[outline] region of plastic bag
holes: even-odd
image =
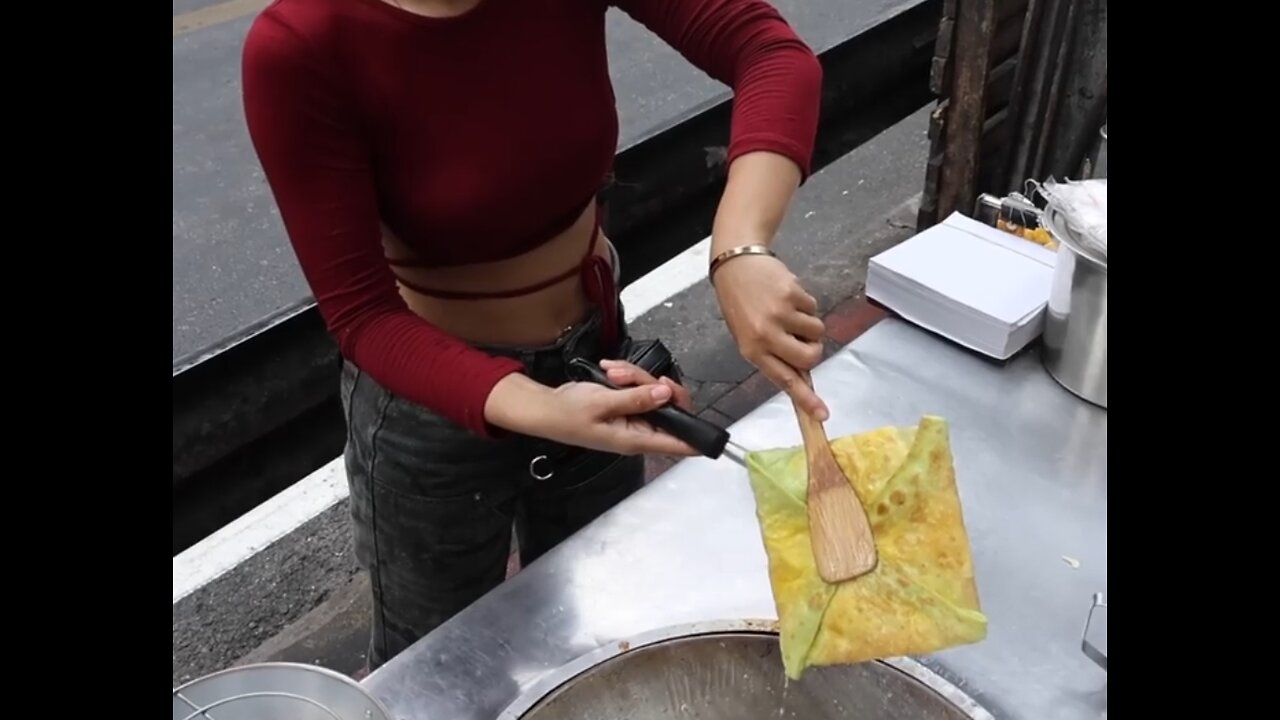
[[[1040,185],[1038,190],[1048,201],[1044,212],[1049,226],[1057,232],[1068,232],[1075,241],[1084,247],[1085,251],[1095,253],[1105,259],[1107,255],[1107,178],[1088,179],[1090,180],[1058,182],[1051,179]]]

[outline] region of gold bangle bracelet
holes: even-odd
[[[768,246],[760,244],[752,244],[735,247],[725,251],[719,254],[711,261],[708,272],[708,278],[714,282],[714,275],[718,268],[730,259],[745,255],[764,255],[772,257],[776,257],[776,255]]]

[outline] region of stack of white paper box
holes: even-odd
[[[1042,332],[1044,311],[1052,282],[1055,251],[954,212],[944,221],[870,259],[865,294],[909,321],[962,345],[997,359],[1007,359],[1036,338]]]

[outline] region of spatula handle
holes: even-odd
[[[807,456],[812,464],[819,456],[829,456],[831,452],[829,440],[822,422],[816,419],[797,404],[792,403],[798,420]],[[808,371],[796,370],[802,380],[810,389],[814,389],[812,378]],[[853,463],[851,458],[846,458],[846,462]]]
[[[675,404],[668,404],[656,410],[646,413],[640,416],[656,427],[683,441],[706,457],[716,460],[722,454],[730,437],[727,431],[686,411]],[[595,364],[576,357],[569,364],[570,373],[576,380],[593,382],[612,389],[621,389],[608,379],[607,374]]]
[[[793,402],[793,404],[806,446],[827,445],[828,442],[823,424],[798,405]],[[814,387],[811,376],[808,371],[796,370],[803,382],[813,391]]]

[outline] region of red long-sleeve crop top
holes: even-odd
[[[618,123],[605,46],[605,12],[613,4],[658,35],[704,72],[735,89],[728,162],[745,152],[768,150],[790,157],[807,177],[819,110],[821,69],[814,55],[771,6],[760,0],[483,0],[473,9],[453,18],[426,18],[379,0],[276,0],[252,23],[243,52],[242,83],[247,126],[300,267],[342,355],[391,392],[436,411],[476,433],[488,434],[482,410],[493,385],[520,365],[481,352],[414,315],[400,298],[380,240],[382,222],[432,267],[474,263],[516,256],[563,231],[600,187],[616,154]]]

